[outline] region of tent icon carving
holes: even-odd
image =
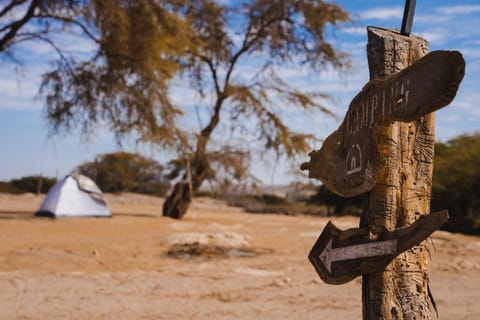
[[[353,144],[348,152],[346,159],[346,174],[349,175],[359,172],[362,170],[362,153],[359,144]]]

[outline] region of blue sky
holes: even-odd
[[[87,141],[81,139],[78,132],[65,136],[49,137],[48,127],[43,114],[43,101],[37,97],[41,74],[48,69],[53,56],[51,51],[40,45],[30,45],[19,51],[25,63],[22,67],[0,60],[0,181],[28,175],[42,174],[48,176],[61,177],[83,162],[92,160],[96,154],[120,150],[111,132],[101,128]],[[413,24],[412,33],[429,40],[431,50],[457,50],[463,53],[466,63],[466,74],[456,98],[451,105],[437,112],[436,119],[436,132],[437,140],[445,141],[461,134],[475,132],[480,130],[480,59],[480,1],[462,1],[418,0]],[[299,86],[318,89],[334,98],[326,104],[337,114],[337,119],[330,119],[310,117],[292,118],[292,125],[314,134],[319,138],[324,138],[340,124],[350,101],[361,89],[368,80],[368,70],[365,49],[367,40],[366,26],[375,26],[399,29],[403,15],[404,1],[345,0],[336,2],[352,14],[354,20],[328,36],[338,47],[349,54],[354,69],[343,75],[328,69],[320,74],[313,74],[307,70],[288,71],[278,70],[284,79]],[[268,184],[289,183],[292,179],[289,166],[283,165],[273,166],[274,160],[262,159],[253,167],[255,175]],[[123,150],[139,152],[162,161],[166,160],[160,151],[146,145],[135,145],[132,140],[123,143]],[[78,54],[87,54],[91,49],[87,43],[74,41],[67,37],[64,43],[73,47]],[[181,87],[172,91],[179,93],[174,99],[180,103],[183,97]],[[298,160],[305,161],[309,158],[305,155]]]

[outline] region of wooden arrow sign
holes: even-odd
[[[322,280],[329,284],[342,284],[352,280],[360,275],[382,270],[398,255],[423,241],[448,220],[448,211],[444,211],[433,213],[423,216],[410,226],[397,229],[393,232],[385,231],[373,239],[368,228],[352,229],[341,231],[331,222],[328,223],[310,252],[308,257]]]
[[[331,274],[332,272],[332,263],[340,261],[381,256],[391,256],[396,254],[397,250],[397,240],[377,241],[368,243],[352,245],[338,248],[332,248],[332,238],[330,238],[329,242],[319,256],[320,260]]]
[[[461,54],[456,51],[435,51],[427,55],[411,66],[394,75],[389,76],[383,79],[370,81],[351,102],[344,120],[338,130],[334,131],[324,142],[320,150],[311,152],[309,162],[302,164],[301,170],[309,170],[309,177],[321,180],[326,187],[341,196],[350,197],[370,191],[376,184],[378,171],[384,166],[385,161],[377,147],[378,132],[381,127],[387,126],[393,121],[403,121],[408,122],[416,120],[449,104],[453,99],[463,78],[465,69],[465,62]]]

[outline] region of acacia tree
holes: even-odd
[[[85,8],[81,20],[96,40],[98,50],[91,60],[81,62],[60,60],[56,69],[44,75],[42,91],[46,98],[47,117],[55,130],[63,132],[81,125],[84,132],[91,132],[99,122],[108,123],[118,137],[135,132],[140,141],[154,144],[177,155],[171,163],[174,168],[172,176],[179,178],[170,195],[165,201],[163,215],[181,219],[187,210],[193,194],[206,179],[215,178],[216,169],[211,163],[223,164],[233,179],[243,179],[248,172],[248,162],[252,151],[238,144],[238,137],[250,136],[267,150],[293,158],[295,154],[308,152],[313,135],[295,131],[277,112],[284,108],[296,108],[302,111],[316,110],[327,114],[331,112],[321,104],[322,93],[302,90],[284,81],[278,71],[279,67],[307,67],[319,71],[329,65],[340,69],[347,65],[345,55],[337,51],[325,38],[325,32],[350,18],[337,4],[316,0],[250,0],[225,2],[206,0],[191,1],[181,0],[93,0],[81,2]],[[190,86],[198,99],[181,105],[173,103],[169,90],[182,81]],[[192,104],[199,120],[198,130],[186,127],[182,119],[183,114],[189,115]],[[222,133],[229,132],[229,139],[212,143],[223,122]],[[254,72],[244,71],[247,64]]]

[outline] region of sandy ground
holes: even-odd
[[[182,221],[160,217],[162,199],[130,194],[106,195],[114,216],[110,219],[58,219],[34,218],[32,214],[43,198],[28,194],[19,196],[0,194],[0,319],[311,319],[361,319],[361,287],[360,278],[339,287],[323,284],[306,258],[311,247],[327,222],[326,218],[303,216],[256,215],[243,213],[241,209],[229,207],[220,202],[205,198],[195,199],[192,209]],[[479,289],[480,283],[480,238],[437,231],[432,237],[435,248],[431,254],[431,288],[439,309],[440,319],[480,319]],[[207,256],[194,259],[178,259],[167,256],[167,252],[176,244],[195,242],[233,248],[228,257],[214,258]],[[359,222],[353,217],[333,218],[338,227],[344,228],[356,226]],[[258,253],[255,257],[248,253],[234,248],[251,249]]]

